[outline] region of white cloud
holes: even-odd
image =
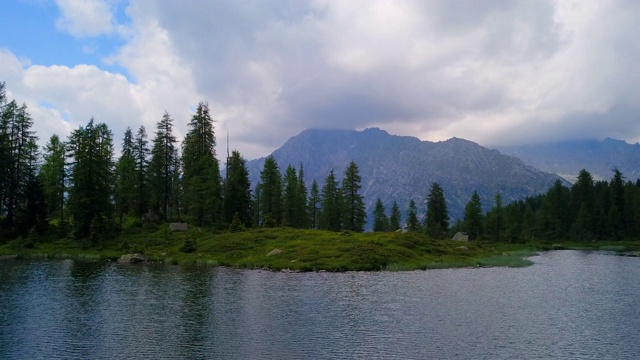
[[[103,34],[111,34],[115,29],[112,8],[108,2],[103,0],[55,0],[60,11],[60,15],[55,24],[59,30],[65,31],[78,38],[95,36]]]

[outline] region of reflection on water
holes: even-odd
[[[3,261],[0,266],[0,359],[101,358],[211,358],[215,359],[384,358],[422,359],[427,358],[493,359],[560,358],[636,358],[640,348],[640,259],[571,251],[555,251],[534,257],[535,265],[524,269],[471,269],[437,270],[393,273],[313,273],[289,274],[255,270],[154,265],[128,266],[102,262],[52,261]]]

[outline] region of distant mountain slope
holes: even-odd
[[[555,175],[545,173],[523,164],[519,159],[501,154],[496,150],[490,150],[470,141],[454,138],[443,142],[433,143],[406,136],[393,136],[382,130],[374,128],[362,131],[346,130],[306,130],[288,140],[283,146],[273,152],[282,173],[290,163],[297,168],[304,166],[306,181],[309,185],[315,178],[321,188],[329,171],[333,168],[338,178],[342,179],[346,167],[352,159],[359,166],[367,211],[371,214],[376,198],[381,197],[388,213],[394,200],[398,203],[404,218],[410,200],[414,198],[420,212],[424,213],[424,201],[433,182],[437,181],[442,185],[452,218],[462,218],[465,206],[474,190],[480,194],[485,210],[492,206],[494,194],[501,192],[504,203],[544,192],[559,178]],[[252,184],[257,185],[265,158],[248,161]],[[372,221],[369,216],[369,226]]]
[[[547,144],[505,147],[497,148],[503,153],[518,157],[527,164],[548,172],[555,173],[570,181],[574,182],[580,170],[585,169],[591,173],[596,180],[609,180],[613,177],[612,168],[618,168],[627,179],[634,181],[640,177],[640,143],[630,144],[624,141],[607,138],[603,141],[591,140],[569,141]]]

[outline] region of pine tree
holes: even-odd
[[[425,228],[429,236],[435,239],[443,239],[449,228],[449,218],[443,190],[441,186],[436,182],[434,182],[429,193],[426,201],[427,205],[427,215],[425,221]]]
[[[44,148],[44,161],[39,175],[47,207],[46,215],[51,218],[59,218],[61,225],[64,220],[64,200],[66,188],[65,183],[66,178],[65,163],[65,144],[59,140],[58,135],[52,135],[49,141]]]
[[[345,176],[342,182],[342,189],[341,187],[343,203],[342,211],[343,219],[343,225],[344,229],[352,231],[361,232],[364,230],[364,225],[366,222],[366,211],[363,197],[359,192],[361,188],[361,179],[358,167],[355,162],[351,161],[345,172]]]
[[[340,190],[333,170],[331,170],[325,181],[322,191],[321,208],[319,216],[319,228],[324,230],[339,231],[342,229],[341,216],[341,211],[342,199]]]
[[[395,231],[401,228],[401,216],[399,208],[396,202],[397,201],[394,201],[392,206],[391,211],[389,218],[389,230],[391,231]]]
[[[112,134],[105,124],[95,124],[92,118],[86,126],[73,131],[68,142],[69,157],[71,158],[71,181],[72,185],[69,190],[69,209],[72,217],[75,237],[80,240],[83,245],[99,245],[95,243],[86,244],[83,239],[91,239],[95,242],[101,240],[103,235],[90,237],[93,231],[99,231],[104,234],[113,215],[111,199],[113,195],[113,184],[114,172]]]
[[[289,165],[285,172],[284,178],[283,201],[283,226],[297,227],[297,218],[296,213],[298,201],[298,180],[296,171],[293,166]]]
[[[310,195],[308,201],[308,205],[309,223],[311,229],[319,229],[319,216],[321,208],[320,207],[321,198],[320,197],[319,188],[316,180],[314,179],[311,186]]]
[[[226,222],[231,223],[237,218],[242,226],[247,227],[251,227],[252,222],[251,195],[251,187],[248,170],[246,166],[246,162],[242,157],[238,151],[233,151],[228,161],[226,172],[227,175],[224,188],[223,205],[223,210]]]
[[[493,240],[497,242],[501,240],[505,225],[504,217],[504,213],[502,203],[502,198],[499,192],[494,196],[494,205],[488,216],[489,225],[488,229],[492,236]]]
[[[149,198],[148,189],[148,182],[147,175],[149,156],[150,151],[148,145],[147,135],[144,126],[140,126],[134,140],[133,147],[133,156],[135,163],[135,180],[133,183],[134,190],[135,214],[139,217],[143,217],[148,211],[148,202]]]
[[[417,211],[415,201],[411,198],[407,215],[406,229],[410,231],[417,231],[421,228],[420,227],[419,221],[417,217]]]
[[[157,125],[155,136],[152,142],[151,158],[149,164],[148,170],[149,192],[150,210],[155,213],[160,214],[162,219],[167,220],[171,218],[179,213],[179,207],[178,203],[180,168],[176,145],[177,141],[172,131],[173,127],[173,120],[166,110],[164,115]]]
[[[273,156],[269,156],[265,161],[262,173],[261,171],[260,196],[260,218],[262,222],[268,218],[273,221],[278,225],[282,224],[282,181],[281,176],[277,162]]]
[[[309,228],[309,215],[307,209],[307,189],[306,184],[304,178],[304,169],[303,164],[300,164],[300,168],[298,173],[297,196],[295,208],[296,208],[296,222],[295,227],[300,228]]]
[[[375,206],[373,215],[374,219],[373,230],[375,232],[383,232],[389,230],[389,220],[386,215],[384,206],[380,198],[377,199]]]
[[[464,228],[467,232],[472,240],[477,238],[481,235],[482,231],[482,207],[481,200],[477,192],[478,191],[474,191],[469,201],[465,207],[464,220],[463,219]]]
[[[195,223],[201,226],[217,224],[222,221],[221,190],[221,180],[218,160],[215,156],[215,139],[213,121],[209,113],[208,105],[200,102],[189,124],[189,130],[183,142],[182,160],[183,174],[182,180],[183,200],[182,198],[184,213],[192,218]]]
[[[121,155],[116,165],[115,174],[116,179],[115,192],[115,210],[121,225],[123,220],[124,215],[136,215],[136,203],[135,184],[137,179],[136,174],[136,160],[134,156],[134,150],[133,135],[131,130],[128,126],[124,135],[122,146]]]

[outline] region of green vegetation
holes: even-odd
[[[245,268],[267,268],[275,270],[287,269],[298,271],[402,270],[486,266],[521,266],[523,260],[517,261],[523,256],[531,256],[532,252],[522,253],[512,252],[520,248],[503,244],[473,243],[462,243],[449,240],[434,240],[421,233],[381,232],[375,233],[339,232],[285,228],[262,228],[232,233],[228,232],[213,233],[201,228],[191,227],[185,232],[172,232],[167,223],[157,227],[129,221],[130,226],[126,227],[118,240],[103,243],[101,247],[81,248],[76,241],[70,239],[42,241],[29,250],[16,240],[0,247],[0,254],[18,254],[24,257],[47,258],[116,259],[124,253],[141,252],[149,256],[150,260],[170,264],[196,264]],[[267,255],[275,249],[281,250],[279,254]]]

